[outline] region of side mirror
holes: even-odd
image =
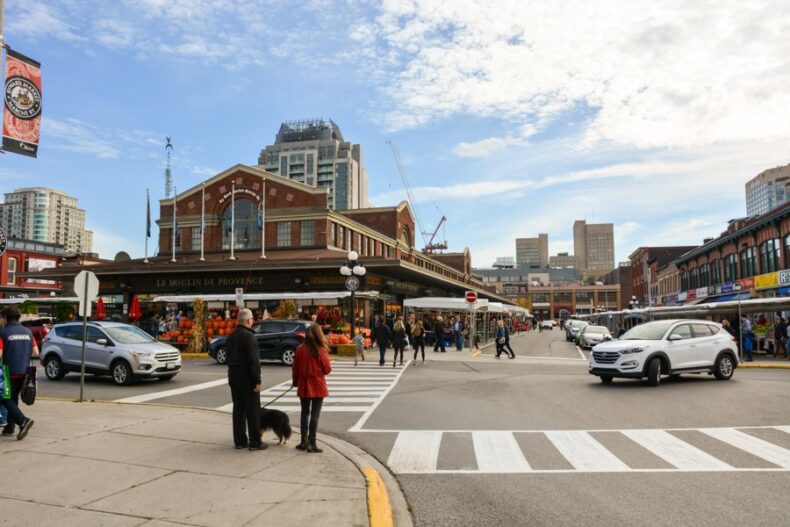
[[[676,334],[673,334],[668,337],[668,340],[672,342],[675,341],[682,340],[682,338],[680,335]]]
[[[109,341],[107,339],[101,338],[96,340],[96,344],[106,346],[110,345]]]

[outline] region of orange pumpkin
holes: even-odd
[[[182,336],[178,336],[177,341],[177,342],[182,343],[184,342],[184,337]]]
[[[212,329],[207,329],[207,333],[209,336],[213,336],[214,332],[214,330]]]

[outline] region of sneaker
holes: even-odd
[[[19,432],[17,436],[17,440],[23,440],[27,434],[32,427],[35,422],[31,419],[27,419],[21,426]]]
[[[11,436],[15,435],[15,432],[13,430],[9,430],[5,429],[0,434],[0,436]]]

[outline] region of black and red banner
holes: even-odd
[[[42,98],[41,76],[40,63],[7,48],[6,63],[3,120],[3,135],[2,142],[3,150],[36,158],[38,148],[41,120]]]

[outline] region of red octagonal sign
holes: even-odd
[[[475,292],[471,291],[467,291],[465,294],[465,298],[467,303],[475,303],[477,300],[477,295]]]

